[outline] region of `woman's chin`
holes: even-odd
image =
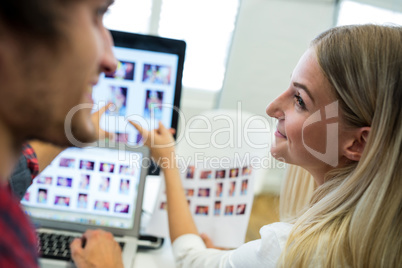
[[[281,152],[277,150],[274,149],[276,148],[271,148],[271,149],[270,153],[273,158],[278,161],[285,163],[289,163],[286,159],[283,154],[279,153]]]

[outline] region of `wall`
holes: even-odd
[[[335,5],[333,0],[314,0],[309,1],[297,0],[243,0],[240,8],[235,32],[229,57],[224,85],[220,95],[215,92],[201,92],[188,89],[184,89],[182,103],[183,112],[189,117],[203,111],[214,108],[215,102],[219,108],[236,109],[238,101],[242,101],[243,110],[264,116],[266,105],[287,88],[291,73],[299,58],[303,54],[312,38],[326,29],[332,27],[334,19]],[[256,192],[278,192],[284,172],[284,168],[267,170],[264,178],[259,178],[256,185]]]

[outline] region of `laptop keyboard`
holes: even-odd
[[[47,258],[63,260],[71,260],[71,254],[69,244],[76,238],[73,236],[69,236],[57,234],[45,233],[38,233],[39,247],[39,255],[43,258]]]
[[[41,258],[54,259],[60,260],[71,261],[70,243],[77,237],[81,236],[71,236],[67,235],[55,234],[44,232],[37,232],[39,245],[38,251]],[[123,249],[124,246],[124,242],[119,242],[120,247]]]

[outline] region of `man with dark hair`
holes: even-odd
[[[92,86],[96,84],[100,73],[115,71],[116,61],[111,50],[112,42],[110,34],[104,27],[102,22],[103,16],[112,0],[32,0],[28,1],[16,0],[3,0],[0,4],[0,75],[1,84],[0,94],[0,267],[38,267],[35,232],[31,225],[19,206],[19,200],[12,194],[8,179],[21,152],[22,145],[29,139],[37,139],[63,147],[71,145],[65,130],[66,117],[73,108],[84,103],[92,103],[91,94]],[[122,267],[121,250],[110,233],[99,230],[85,232],[83,238],[74,240],[71,246],[73,260],[78,267]],[[80,142],[89,142],[94,140],[97,133],[91,119],[91,108],[80,109],[72,116],[71,125],[66,125],[66,129]],[[27,159],[35,158],[28,147]],[[35,170],[35,161],[27,163]]]

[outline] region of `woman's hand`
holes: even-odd
[[[145,145],[151,149],[151,155],[155,162],[163,169],[174,167],[176,163],[175,148],[175,141],[172,134],[175,132],[173,129],[168,129],[159,121],[159,128],[150,131],[143,128],[139,124],[129,121],[140,133],[144,141]]]

